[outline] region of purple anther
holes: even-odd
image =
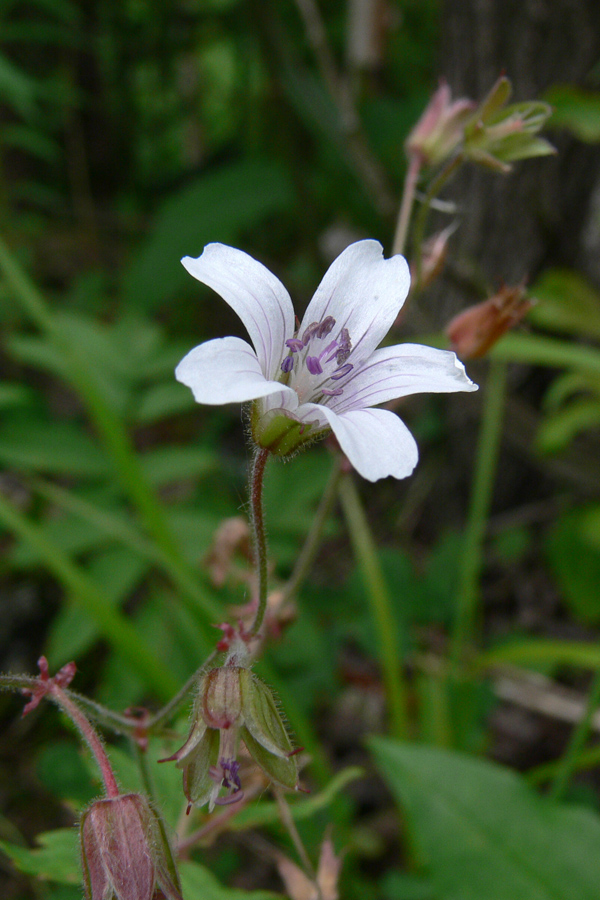
[[[331,380],[338,380],[346,376],[355,367],[351,364],[345,364],[336,370],[331,376]]]
[[[315,334],[319,327],[319,323],[313,321],[307,328],[304,332],[302,338],[303,346],[306,347],[311,339]]]
[[[343,388],[338,388],[333,390],[325,389],[322,390],[321,393],[326,396],[339,396],[343,394]]]
[[[339,348],[336,353],[336,361],[340,367],[344,365],[350,354],[352,347],[348,329],[342,328],[339,342]]]
[[[220,760],[220,764],[223,774],[222,785],[226,788],[235,788],[237,792],[241,790],[241,782],[239,776],[240,763],[234,759],[222,759]]]
[[[293,352],[297,352],[303,349],[304,345],[303,341],[297,338],[292,338],[285,341],[286,346]]]
[[[332,330],[335,324],[335,320],[332,316],[328,316],[319,324],[315,333],[317,337],[321,339],[327,336]]]
[[[294,365],[294,361],[292,356],[288,356],[283,359],[281,365],[281,369],[284,373],[288,373],[292,370]]]
[[[318,358],[313,356],[307,356],[306,361],[306,365],[311,375],[315,375],[322,374],[323,370]]]

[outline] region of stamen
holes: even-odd
[[[336,354],[336,360],[339,366],[343,366],[351,352],[352,346],[350,336],[347,328],[342,328],[339,343],[339,348]]]
[[[324,389],[320,392],[326,396],[339,396],[343,394],[343,388],[338,388],[333,390],[329,389]]]
[[[337,369],[331,377],[332,380],[338,380],[348,374],[355,367],[350,363],[344,365]]]
[[[284,358],[281,364],[281,370],[285,373],[289,373],[293,368],[294,364],[294,360],[291,355]]]
[[[306,365],[311,375],[315,375],[322,374],[323,370],[318,357],[311,356],[306,356]]]
[[[297,352],[303,349],[304,345],[303,341],[297,338],[292,338],[285,341],[286,346],[293,352]]]
[[[311,339],[314,335],[319,327],[319,322],[314,322],[309,325],[305,331],[302,336],[303,346],[306,347]]]
[[[315,333],[317,337],[321,339],[327,336],[332,330],[335,324],[335,319],[331,316],[327,316],[320,324],[317,329]]]

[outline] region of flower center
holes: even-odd
[[[344,388],[340,385],[326,386],[328,382],[336,382],[346,377],[353,370],[353,365],[347,362],[352,350],[352,344],[348,330],[342,327],[336,339],[326,341],[335,327],[336,321],[331,315],[319,322],[310,323],[301,336],[297,334],[285,342],[289,352],[281,364],[281,371],[290,378],[290,386],[296,390],[301,402],[326,402],[325,398],[342,395]]]

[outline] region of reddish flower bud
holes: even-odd
[[[451,320],[446,329],[447,334],[456,353],[463,359],[477,358],[483,356],[499,339],[508,329],[516,325],[536,301],[527,297],[524,285],[513,286],[503,286],[497,294],[483,302],[468,308]]]
[[[407,154],[411,156],[418,155],[424,165],[432,166],[440,163],[449,157],[462,141],[465,125],[472,115],[476,105],[473,101],[463,98],[452,101],[450,87],[443,80],[419,120],[407,138],[405,146]]]
[[[83,814],[80,825],[83,878],[86,900],[182,900],[180,884],[172,854],[162,822],[143,796],[135,793],[95,801]]]

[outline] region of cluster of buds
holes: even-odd
[[[406,141],[405,148],[409,157],[418,158],[422,166],[434,167],[459,154],[465,159],[503,173],[511,170],[510,162],[555,153],[555,149],[544,139],[537,137],[552,111],[548,104],[540,101],[527,101],[506,106],[513,89],[508,78],[502,76],[496,82],[486,97],[479,105],[465,97],[453,101],[449,86],[442,82]]]
[[[251,756],[273,783],[298,791],[298,770],[295,756],[299,751],[293,748],[272,691],[246,667],[229,663],[204,673],[200,678],[189,737],[180,750],[163,762],[175,760],[178,767],[183,770],[183,787],[190,806],[209,803],[209,809],[241,800],[244,796],[239,774],[240,765],[237,759],[239,744],[241,739]]]
[[[80,826],[81,852],[85,900],[182,900],[181,889],[172,851],[166,836],[163,823],[142,795],[131,793],[95,801],[82,816]]]

